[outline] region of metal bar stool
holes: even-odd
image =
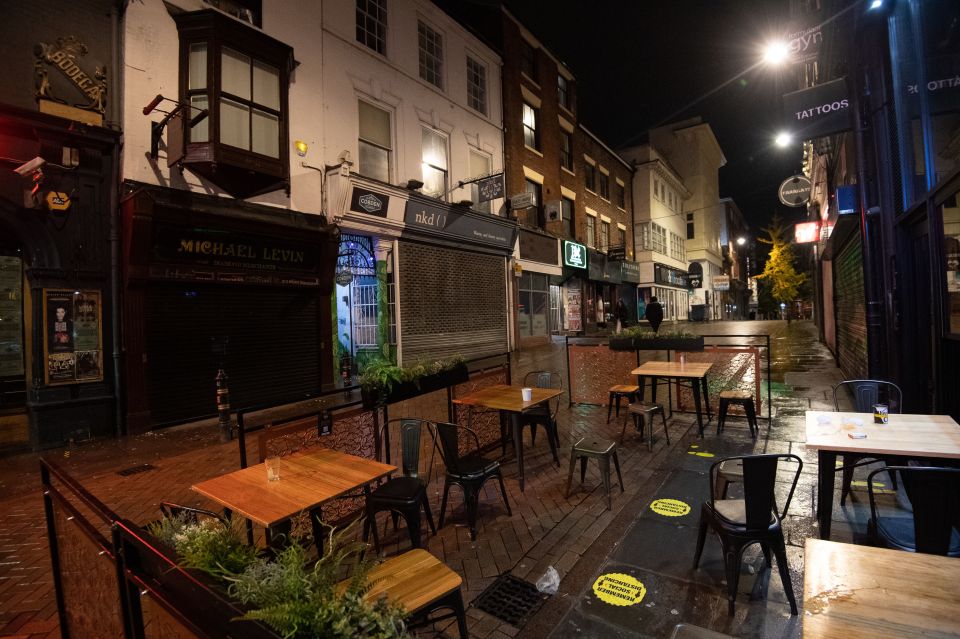
[[[571,454],[566,495],[569,498],[576,461],[579,457],[581,464],[581,484],[585,479],[587,459],[593,457],[599,460],[602,479],[607,501],[607,510],[611,510],[612,506],[610,472],[610,461],[612,457],[620,487],[623,494],[624,488],[615,442],[594,438],[581,438],[573,445]]]
[[[619,419],[620,402],[621,398],[626,398],[629,403],[636,401],[638,399],[639,385],[613,385],[608,390],[609,394],[607,423],[609,423],[614,406],[616,406],[616,418]]]
[[[717,435],[723,431],[728,410],[730,405],[739,405],[743,406],[752,438],[756,438],[759,429],[757,425],[755,409],[753,399],[751,393],[747,391],[737,390],[725,390],[720,393],[719,398],[719,412],[717,426]]]
[[[628,409],[628,415],[632,416],[635,427],[641,435],[641,442],[644,438],[644,426],[648,424],[650,433],[648,440],[648,448],[652,451],[653,443],[653,416],[658,413],[661,415],[666,441],[668,446],[670,444],[669,435],[663,406],[655,403],[634,402],[629,404]],[[621,433],[620,443],[623,444],[627,422],[627,416],[625,416]]]

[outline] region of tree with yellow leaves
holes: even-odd
[[[770,287],[771,295],[775,301],[789,303],[799,298],[800,286],[807,280],[807,274],[798,273],[794,266],[794,258],[791,244],[786,238],[786,230],[778,216],[774,216],[771,226],[763,229],[768,235],[770,239],[758,238],[760,242],[771,245],[770,250],[763,273],[758,275],[758,279],[764,279]]]

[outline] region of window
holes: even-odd
[[[572,146],[572,136],[568,131],[560,130],[560,165],[568,170],[573,171]]]
[[[603,199],[610,200],[609,175],[600,171],[599,178],[599,194]]]
[[[585,238],[587,246],[591,247],[595,247],[595,227],[596,221],[596,217],[588,214],[586,218],[586,238]]]
[[[960,334],[960,192],[955,192],[952,196],[947,198],[941,205],[941,218],[943,222],[943,252],[945,261],[944,266],[947,287],[946,310],[948,316],[947,325],[947,332],[954,334]]]
[[[519,303],[518,316],[519,332],[521,336],[539,336],[548,334],[549,300],[549,280],[547,275],[525,271],[521,276],[519,284]]]
[[[479,62],[468,56],[466,60],[467,62],[467,73],[468,105],[475,110],[482,114],[486,115],[487,111],[486,100],[486,68]]]
[[[626,249],[627,245],[626,230],[623,228],[618,228],[618,238],[619,244],[617,245]]]
[[[607,251],[609,247],[610,231],[610,222],[606,221],[601,221],[600,230],[600,250]]]
[[[528,147],[538,150],[540,141],[539,136],[538,123],[539,115],[538,111],[524,102],[523,107],[523,124],[524,144]]]
[[[686,213],[686,239],[691,240],[695,238],[694,213]]]
[[[660,190],[660,184],[659,180],[655,179],[654,182],[654,195],[657,200],[661,199]]]
[[[595,165],[587,161],[585,169],[585,186],[588,191],[596,192],[597,171]]]
[[[667,255],[667,236],[665,228],[655,223],[651,223],[651,247],[653,251],[666,255]]]
[[[469,152],[469,167],[470,178],[473,179],[484,175],[488,175],[491,171],[491,161],[490,157],[472,149]],[[471,199],[473,203],[472,209],[487,213],[492,213],[492,205],[491,201],[480,202],[479,185],[475,182],[470,185],[471,189]]]
[[[575,205],[575,201],[565,197],[561,197],[561,211],[564,228],[568,231],[569,237],[574,238],[576,237],[575,228],[575,217],[574,213]]]
[[[625,209],[625,185],[618,183],[616,185],[616,200],[617,206],[621,209]]]
[[[431,129],[424,127],[422,131],[422,172],[424,185],[421,192],[433,197],[444,199],[447,192],[447,172],[448,168],[447,155],[447,137]]]
[[[525,182],[525,192],[533,194],[535,202],[534,207],[527,209],[526,216],[527,224],[541,229],[545,228],[545,219],[542,198],[542,185],[527,178]]]
[[[537,82],[537,66],[536,51],[532,45],[524,40],[521,40],[521,49],[520,70],[530,79]]]
[[[358,171],[360,175],[386,182],[391,182],[391,155],[392,151],[391,118],[389,113],[362,100],[358,100],[359,122],[359,162]]]
[[[422,22],[418,22],[419,53],[419,69],[420,77],[438,88],[443,88],[442,72],[443,68],[443,36],[433,29]]]
[[[387,13],[386,0],[356,0],[356,40],[362,44],[382,55],[386,53],[385,48],[387,19]]]
[[[557,87],[558,91],[558,104],[570,111],[569,91],[568,80],[563,76],[558,74],[558,83]]]
[[[685,261],[685,242],[683,238],[672,232],[670,234],[670,255],[671,257],[680,261]]]
[[[638,250],[651,250],[650,228],[647,223],[642,223],[637,227],[639,231],[639,243]]]
[[[175,17],[180,36],[180,81],[182,101],[192,105],[191,117],[206,109],[209,116],[192,129],[187,127],[188,144],[182,162],[192,171],[208,179],[238,198],[279,188],[287,183],[289,173],[287,123],[287,94],[293,49],[230,17],[214,11],[201,11],[181,14]]]

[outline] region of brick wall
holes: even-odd
[[[505,258],[412,242],[401,242],[399,250],[399,292],[401,332],[400,337],[403,361],[408,364],[420,359],[435,359],[459,354],[468,359],[483,355],[507,352],[507,322],[505,268]]]
[[[614,246],[619,244],[616,231],[618,222],[626,226],[627,252],[630,260],[634,254],[632,211],[632,172],[624,164],[582,129],[578,128],[575,134],[574,146],[575,150],[574,164],[579,184],[577,200],[577,228],[578,240],[586,244],[586,206],[597,212],[595,247],[599,248],[600,214],[611,218],[610,244]],[[585,154],[591,157],[598,165],[609,172],[610,200],[605,200],[599,194],[586,190],[584,178],[587,163],[584,158]],[[625,209],[620,209],[617,204],[616,190],[618,177],[624,184],[625,192]],[[599,192],[600,171],[598,167],[597,174],[597,188]]]

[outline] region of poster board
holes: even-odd
[[[22,274],[20,257],[0,255],[0,377],[14,377],[24,375],[24,342]]]
[[[44,379],[46,385],[60,385],[103,381],[102,323],[102,296],[100,291],[85,290],[79,291],[56,289],[43,289],[44,359]]]

